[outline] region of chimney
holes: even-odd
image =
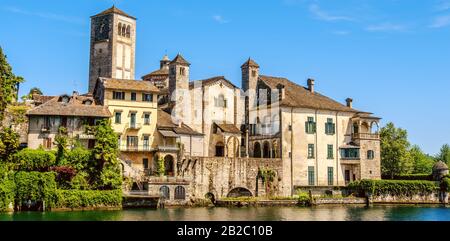
[[[314,93],[314,86],[315,82],[314,79],[309,78],[307,81],[308,86],[308,90],[312,93]]]
[[[279,84],[278,83],[277,88],[279,92],[279,99],[280,101],[284,99],[285,97],[285,86],[283,84]]]
[[[346,102],[347,107],[352,108],[352,104],[353,100],[352,98],[348,98],[347,97]]]

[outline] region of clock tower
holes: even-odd
[[[135,55],[136,33],[136,18],[129,15],[114,6],[104,11],[91,17],[90,59],[89,76],[89,92],[92,93],[98,78],[103,77],[119,79],[135,79]]]

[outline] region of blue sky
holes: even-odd
[[[240,65],[250,56],[258,62],[263,74],[286,77],[304,86],[308,77],[316,78],[316,90],[343,103],[346,97],[353,97],[355,108],[371,112],[383,118],[383,126],[388,120],[408,130],[410,142],[421,146],[423,150],[431,154],[437,153],[441,145],[450,141],[450,0],[328,0],[217,1],[197,0],[146,1],[130,0],[29,1],[19,0],[0,0],[0,45],[7,54],[16,74],[24,76],[27,82],[22,85],[21,95],[36,85],[49,95],[68,93],[75,89],[85,93],[88,83],[89,39],[89,17],[114,5],[138,18],[137,34],[136,79],[158,68],[160,59],[166,51],[173,58],[179,51],[191,64],[191,80],[223,75],[240,87]]]

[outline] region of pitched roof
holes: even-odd
[[[239,88],[237,87],[223,76],[215,76],[217,77],[212,77],[207,79],[201,80],[191,81],[189,84],[189,88],[191,89],[195,87],[197,85],[201,86],[205,86],[213,84],[220,81],[223,81],[228,84],[234,88]]]
[[[250,58],[240,67],[242,68],[251,66],[249,67],[255,67],[259,68],[259,66],[255,61]]]
[[[277,85],[281,84],[284,85],[285,91],[285,98],[281,101],[280,106],[297,107],[338,111],[353,112],[361,112],[342,104],[336,101],[317,92],[313,92],[313,93],[306,88],[302,86],[296,84],[285,78],[268,76],[260,75],[259,80],[263,82],[267,85],[272,89],[277,89]]]
[[[175,63],[176,63],[184,65],[190,65],[190,63],[185,60],[181,55],[182,54],[178,54],[170,63],[170,64]]]
[[[57,96],[50,100],[28,111],[26,115],[33,115],[56,116],[69,116],[92,117],[104,117],[106,118],[111,116],[111,114],[106,106],[97,105],[92,97],[83,96],[75,95],[73,96],[63,95],[61,96]],[[65,96],[69,98],[69,102],[63,102],[61,98]],[[84,104],[88,99],[92,104],[88,105]]]
[[[102,12],[91,17],[91,18],[100,16],[104,15],[113,14],[117,14],[134,19],[136,19],[136,18],[132,16],[127,14],[123,11],[117,8],[113,5],[112,7]]]
[[[32,95],[32,99],[35,103],[36,104],[42,104],[56,97],[54,96],[48,96],[36,94],[34,94]]]
[[[435,163],[432,168],[434,170],[448,170],[448,167],[443,161],[439,161]]]
[[[168,113],[160,109],[158,109],[157,115],[157,128],[161,130],[172,130],[176,133],[178,134],[193,135],[204,135],[198,132],[197,132],[187,125],[183,123],[181,126],[175,124],[172,120],[172,116]]]
[[[152,83],[147,81],[137,80],[116,79],[108,78],[101,78],[103,77],[99,78],[105,89],[127,90],[131,90],[149,92],[159,92],[158,88]]]
[[[166,68],[162,68],[164,69],[159,69],[148,74],[143,76],[142,79],[144,79],[151,76],[165,75],[169,75],[169,70]]]
[[[237,128],[234,124],[224,123],[215,123],[223,132],[237,134],[241,134],[241,132],[238,127]]]

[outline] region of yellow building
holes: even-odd
[[[94,89],[94,95],[97,101],[103,105],[107,106],[112,115],[111,120],[112,127],[118,135],[119,148],[121,153],[120,158],[134,168],[138,170],[149,170],[153,157],[153,153],[157,146],[155,141],[157,116],[157,98],[159,91],[152,83],[146,81],[103,78],[99,78]]]

